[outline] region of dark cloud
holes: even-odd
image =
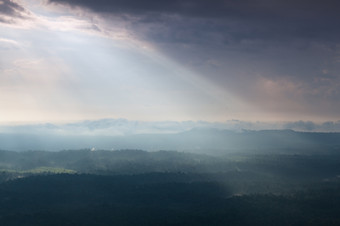
[[[17,3],[10,0],[4,0],[0,2],[0,22],[5,23],[11,24],[16,22],[16,19],[27,19],[29,14],[30,13],[26,11],[24,7],[23,7]]]
[[[16,16],[18,11],[24,11],[24,8],[22,7],[18,4],[12,1],[8,0],[4,0],[4,2],[3,0],[1,5],[0,3],[0,13],[5,15]]]
[[[127,13],[149,13],[151,12],[172,13],[192,16],[205,17],[229,17],[230,15],[245,16],[251,16],[265,14],[260,17],[267,17],[268,12],[272,15],[280,16],[280,14],[289,14],[297,16],[304,17],[307,15],[314,16],[326,11],[327,14],[332,13],[336,13],[337,9],[335,7],[340,5],[337,0],[326,0],[321,2],[316,0],[301,0],[296,1],[288,0],[284,1],[252,0],[244,0],[240,1],[232,0],[212,0],[208,1],[204,0],[175,0],[171,1],[165,0],[143,0],[139,1],[131,0],[114,0],[110,1],[106,0],[50,0],[50,2],[68,4],[72,6],[81,6],[86,7],[98,12]]]
[[[138,1],[132,0],[48,0],[52,3],[83,7],[101,14],[118,16],[126,22],[126,27],[136,34],[138,38],[151,42],[168,55],[172,53],[174,58],[184,63],[202,65],[207,61],[226,58],[230,59],[230,53],[236,54],[243,53],[241,58],[248,57],[252,58],[255,53],[255,59],[260,59],[262,55],[278,61],[276,70],[281,71],[288,70],[283,74],[291,74],[291,71],[301,74],[298,69],[305,69],[304,64],[315,65],[311,60],[307,60],[298,66],[294,63],[297,61],[290,56],[299,52],[307,52],[319,42],[324,48],[335,49],[340,36],[340,31],[338,27],[340,2],[331,0],[321,1],[306,1],[302,0],[292,1],[245,0],[241,1],[229,0],[175,0],[171,1],[165,0],[142,0]],[[308,53],[307,57],[320,55],[317,53]],[[321,62],[320,58],[314,60]],[[286,54],[287,50],[291,51]]]
[[[338,33],[337,24],[340,18],[338,11],[340,4],[338,1],[329,0],[323,1],[277,1],[257,0],[253,1],[249,0],[240,1],[228,0],[213,0],[209,1],[203,0],[175,0],[171,1],[165,0],[145,0],[141,1],[129,0],[114,0],[110,1],[104,0],[50,0],[50,2],[84,7],[99,13],[109,13],[119,15],[132,15],[140,17],[142,22],[162,22],[161,16],[168,15],[175,15],[186,18],[218,20],[220,25],[216,29],[226,26],[219,31],[222,33],[233,32],[234,38],[238,40],[246,38],[264,38],[268,39],[273,38],[284,38],[288,34],[303,38],[315,38],[326,37],[330,39],[336,38],[332,33]],[[234,32],[229,29],[228,23],[231,23],[239,27]],[[187,23],[184,19],[181,23]],[[204,32],[207,30],[203,29],[200,31]],[[176,22],[176,26],[181,25]]]
[[[128,14],[145,14],[154,13],[177,14],[193,16],[216,17],[223,16],[226,10],[231,10],[234,7],[229,7],[223,1],[219,0],[210,1],[200,0],[195,1],[191,0],[172,0],[174,1],[161,0],[157,1],[151,0],[136,1],[132,0],[112,0],[114,1],[100,0],[96,1],[92,0],[87,0],[83,1],[77,0],[50,0],[50,2],[67,4],[71,6],[79,6],[86,7],[94,11],[102,13],[103,12],[115,13]],[[232,14],[232,11],[228,12]]]
[[[121,18],[125,23],[126,28],[133,32],[138,38],[151,43],[166,55],[215,83],[217,87],[227,90],[248,103],[256,105],[260,109],[274,113],[290,115],[288,121],[297,116],[290,116],[296,113],[301,118],[305,115],[311,117],[336,119],[340,112],[340,45],[340,30],[338,24],[340,20],[340,2],[333,0],[320,1],[316,0],[281,0],[277,1],[263,0],[213,0],[209,1],[203,0],[139,0],[48,0],[52,3],[68,5],[72,7],[83,7],[110,18],[110,15]]]
[[[72,7],[83,7],[101,14],[118,16],[126,22],[126,27],[137,34],[138,38],[151,42],[168,54],[173,52],[175,58],[179,58],[180,62],[185,62],[186,54],[181,53],[184,44],[187,49],[183,52],[189,52],[193,50],[191,56],[207,56],[197,60],[197,64],[202,64],[202,62],[214,58],[223,59],[227,52],[242,52],[246,54],[256,54],[258,59],[262,53],[271,59],[275,58],[280,61],[279,70],[291,69],[297,72],[295,64],[291,64],[292,57],[281,54],[278,48],[289,49],[302,52],[309,49],[317,43],[321,43],[327,48],[335,48],[340,37],[340,31],[338,27],[340,2],[333,0],[318,1],[314,0],[310,1],[300,0],[296,1],[284,0],[275,1],[261,0],[245,0],[241,1],[229,0],[213,0],[209,1],[203,0],[142,0],[138,1],[132,0],[48,0],[52,3],[68,5]],[[270,56],[274,53],[267,53],[273,49],[281,56]],[[288,60],[289,68],[284,62]]]

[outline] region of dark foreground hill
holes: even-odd
[[[340,197],[340,154],[326,149],[325,154],[290,154],[275,154],[243,153],[214,156],[171,151],[150,152],[138,150],[104,151],[93,151],[86,149],[55,152],[35,151],[20,152],[0,151],[0,225],[340,225]]]
[[[197,175],[157,173],[153,174],[114,176],[84,175],[70,175],[64,174],[56,175],[34,176],[7,182],[0,185],[0,225],[7,225],[160,225],[339,225],[340,197],[339,193],[340,185],[337,181],[301,192],[283,195],[264,194],[260,195],[252,194],[240,196],[231,196],[227,186],[222,186],[214,181],[197,181]]]

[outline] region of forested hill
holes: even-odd
[[[89,148],[83,150],[72,150],[56,152],[36,151],[17,152],[9,151],[0,151],[0,182],[23,177],[39,174],[53,174],[57,173],[78,174],[113,175],[133,175],[149,173],[181,173],[194,175],[198,175],[198,178],[208,178],[226,183],[236,193],[248,193],[285,192],[308,184],[315,183],[326,180],[337,180],[340,174],[340,153],[327,155],[265,154],[231,154],[217,157],[208,155],[171,151],[166,151],[150,152],[138,150],[104,151],[106,150],[91,151]]]
[[[340,154],[336,152],[325,154],[272,154],[238,153],[215,156],[172,151],[149,152],[140,150],[123,150],[117,151],[85,149],[53,152],[43,151],[0,151],[0,225],[178,225],[339,225],[340,198],[339,194],[340,182]]]
[[[234,155],[226,159],[193,154],[173,152],[159,152],[151,153],[137,150],[115,151],[99,151],[81,150],[77,151],[49,152],[18,152],[0,151],[1,167],[9,167],[0,171],[0,225],[156,225],[339,225],[340,198],[339,194],[340,182],[340,167],[339,156],[267,155]],[[59,168],[63,166],[74,169]]]
[[[333,183],[286,195],[261,194],[237,195],[231,196],[227,186],[223,186],[219,183],[208,181],[200,181],[192,182],[190,175],[158,173],[154,174],[115,176],[81,175],[69,175],[65,174],[53,175],[35,176],[12,181],[0,185],[0,224],[8,226],[25,225],[35,226],[42,225],[115,225],[123,226],[132,225],[230,225],[236,226],[245,225],[253,226],[260,225],[294,225],[298,226],[305,225],[339,225],[340,221],[339,213],[340,207],[339,183]]]
[[[117,136],[82,135],[34,134],[14,134],[4,133],[0,134],[0,149],[17,151],[36,150],[59,151],[61,150],[91,148],[111,150],[130,149],[137,149],[157,151],[158,150],[172,150],[185,151],[214,154],[224,152],[240,152],[255,151],[265,153],[295,151],[296,153],[325,151],[332,152],[340,149],[340,133],[320,133],[298,132],[290,130],[273,130],[253,131],[245,130],[236,132],[236,131],[212,129],[204,129],[193,129],[182,133],[166,134],[144,134]]]

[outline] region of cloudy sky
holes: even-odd
[[[0,123],[59,122],[82,120],[96,120],[104,118],[125,118],[131,120],[154,121],[171,120],[175,121],[198,120],[214,122],[224,122],[230,120],[273,122],[308,121],[318,123],[340,120],[340,5],[339,1],[291,0],[208,0],[110,0],[0,0]]]

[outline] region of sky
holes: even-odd
[[[319,1],[311,0],[282,1],[254,0],[171,0],[138,0],[0,0],[0,124],[18,123],[65,122],[84,120],[117,119],[121,118],[136,121],[174,121],[239,122],[287,123],[285,125],[321,125],[340,124],[340,53],[339,2],[330,0]]]

